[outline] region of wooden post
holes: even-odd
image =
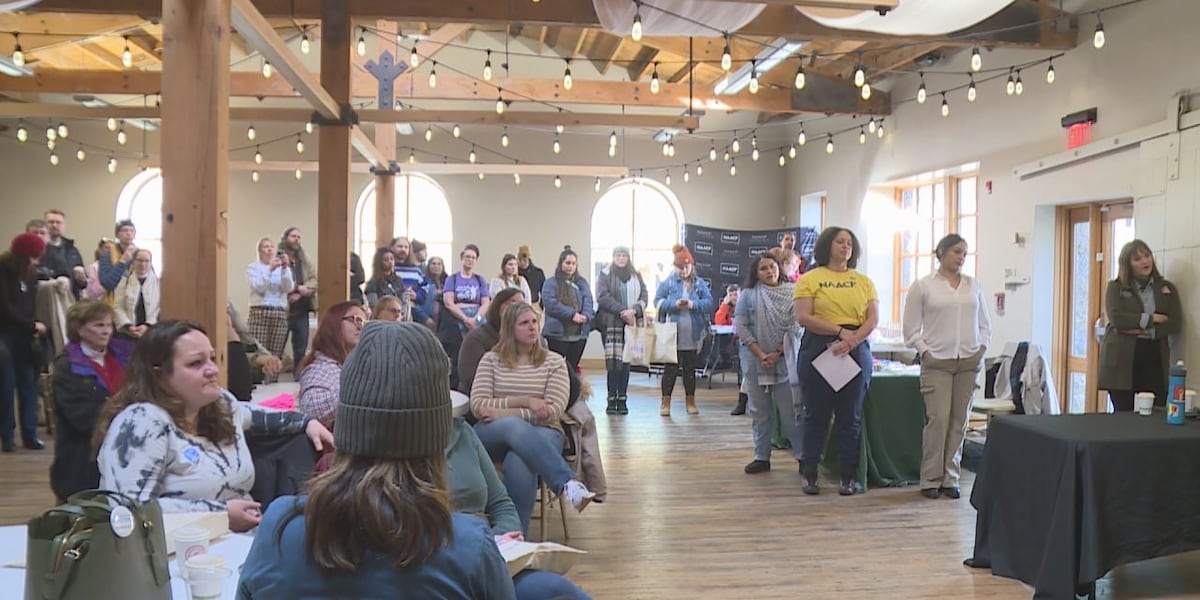
[[[162,167],[163,193],[162,214],[163,276],[160,313],[166,318],[196,320],[206,328],[216,351],[224,384],[227,348],[226,343],[227,261],[228,151],[230,68],[230,0],[163,0],[162,123]]]
[[[375,247],[386,246],[395,235],[394,193],[395,187],[395,176],[390,173],[378,172],[375,179],[375,217],[376,227],[375,236],[376,242]],[[390,123],[375,123],[374,142],[386,160],[392,161],[396,160],[396,132],[395,125]],[[390,51],[397,61],[403,60],[399,53],[399,49],[395,41],[398,25],[393,21],[379,20],[376,25],[380,55],[385,51]],[[371,262],[373,257],[362,257],[365,262]]]
[[[318,229],[318,285],[322,306],[328,306],[349,298],[350,201],[350,128],[347,124],[321,125],[319,152]],[[340,106],[349,107],[351,93],[351,25],[346,2],[323,2],[322,7],[321,32],[321,58],[320,77],[322,86]]]

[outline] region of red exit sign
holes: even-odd
[[[1092,133],[1093,123],[1089,121],[1078,123],[1067,127],[1068,149],[1074,149],[1092,142]]]

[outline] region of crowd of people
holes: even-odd
[[[685,411],[695,415],[697,357],[714,322],[734,328],[741,394],[733,414],[750,413],[753,450],[746,474],[767,473],[773,447],[792,450],[804,494],[820,494],[818,469],[832,422],[840,466],[839,495],[857,494],[862,407],[874,368],[869,339],[879,320],[878,296],[872,280],[857,269],[863,247],[850,229],[832,226],[821,233],[807,265],[788,234],[777,248],[750,258],[742,286],[728,288],[718,304],[686,247],[674,246],[672,273],[650,290],[629,247],[617,246],[593,285],[580,271],[578,254],[564,246],[549,276],[534,264],[528,245],[501,257],[495,277],[479,273],[480,247],[466,244],[453,273],[419,241],[399,236],[373,253],[369,278],[353,255],[350,298],[318,298],[319,279],[295,226],[277,240],[261,237],[245,274],[250,291],[248,323],[228,301],[229,385],[219,386],[216,354],[202,326],[161,313],[160,286],[149,251],[136,245],[135,224],[122,220],[85,265],[59,210],[29,223],[0,257],[0,448],[13,453],[18,416],[23,447],[38,451],[38,376],[48,371],[57,430],[50,482],[58,499],[96,486],[159,502],[166,512],[225,512],[234,532],[262,527],[272,534],[256,536],[240,585],[246,597],[346,594],[379,586],[493,591],[501,598],[587,598],[586,593],[561,576],[529,570],[510,578],[496,549],[496,539],[527,537],[540,484],[580,512],[607,493],[598,451],[564,455],[564,448],[599,447],[579,364],[592,329],[603,339],[608,415],[627,416],[631,366],[625,359],[627,329],[654,320],[676,324],[676,360],[663,368],[660,415],[669,417],[676,380],[683,378]],[[905,341],[919,357],[926,410],[920,492],[924,496],[958,498],[961,449],[971,400],[992,333],[980,283],[961,271],[968,251],[965,239],[951,233],[936,245],[937,270],[911,285],[903,307]],[[1134,391],[1152,390],[1165,400],[1166,336],[1179,330],[1182,317],[1177,290],[1158,272],[1148,246],[1136,240],[1121,250],[1119,277],[1108,285],[1108,328],[1101,346],[1102,386],[1110,390],[1116,410],[1131,410]],[[256,477],[248,440],[257,435],[305,436],[323,458],[304,495],[263,507],[250,493]],[[295,411],[268,411],[248,402],[254,383],[273,381],[289,369],[300,385]],[[861,371],[836,389],[812,364],[825,352],[853,360]],[[451,390],[468,398],[463,414],[452,415]],[[46,321],[57,305],[62,326]],[[320,314],[310,345],[309,319]],[[345,514],[370,525],[350,527]],[[283,544],[307,551],[278,553]]]

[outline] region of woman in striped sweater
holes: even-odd
[[[541,344],[536,312],[530,304],[519,303],[508,306],[502,314],[499,343],[481,359],[472,385],[470,404],[473,414],[479,421],[475,429],[493,461],[502,464],[505,485],[516,506],[523,534],[528,534],[539,478],[553,491],[561,495],[581,512],[595,495],[577,479],[562,455],[563,433],[560,418],[567,407],[569,384],[566,361],[559,355],[548,351]]]

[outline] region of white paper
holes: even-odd
[[[857,375],[861,372],[861,368],[855,360],[848,354],[835,356],[831,348],[825,351],[812,361],[812,366],[827,382],[835,392],[839,391]]]

